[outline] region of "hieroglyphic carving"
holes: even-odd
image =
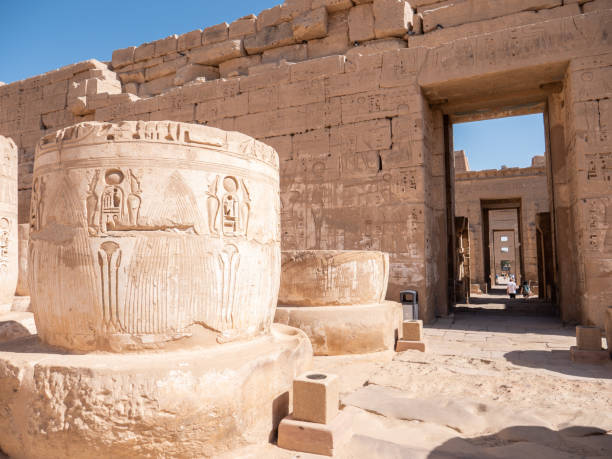
[[[124,231],[138,229],[138,220],[142,201],[140,181],[131,167],[125,172],[117,168],[106,169],[102,180],[100,170],[95,170],[91,179],[86,200],[87,216],[89,230],[91,235],[105,234],[109,231]],[[95,190],[100,189],[100,194]]]
[[[30,213],[30,219],[31,229],[34,231],[38,231],[42,228],[44,220],[44,209],[45,205],[44,198],[46,185],[43,177],[38,177],[33,181]]]
[[[251,201],[250,194],[244,179],[239,179],[233,176],[216,176],[210,185],[207,191],[207,202],[208,224],[211,234],[217,235],[222,234],[225,236],[244,236],[247,234],[250,215]]]
[[[9,268],[9,248],[10,226],[10,220],[3,216],[0,220],[0,274],[3,274],[7,272]]]
[[[277,154],[267,146],[240,134],[178,123],[144,123],[113,125],[85,123],[62,131],[40,149],[34,169],[34,178],[44,206],[44,224],[54,224],[53,231],[38,231],[33,234],[30,253],[33,306],[40,320],[39,334],[45,342],[77,350],[118,350],[160,347],[169,341],[190,336],[196,323],[201,325],[222,343],[268,332],[273,320],[280,268],[279,199],[278,168],[266,161]],[[61,139],[62,155],[57,154],[57,139]],[[87,141],[82,145],[74,139],[82,135]],[[264,162],[254,161],[253,157],[269,157]],[[222,140],[235,136],[240,142]],[[188,138],[188,144],[173,139]]]
[[[597,154],[591,154],[585,155],[587,162],[587,179],[590,181],[602,181],[609,184],[612,184],[612,153],[601,153]]]
[[[111,241],[107,241],[102,243],[98,252],[98,262],[100,267],[102,302],[104,324],[111,330],[117,330],[119,327],[119,312],[118,308],[119,300],[119,268],[121,264],[121,259],[122,253],[118,243]]]

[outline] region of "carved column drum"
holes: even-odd
[[[43,138],[37,146],[31,208],[29,258],[30,292],[39,336],[46,343],[76,350],[123,350],[160,347],[167,343],[187,336],[198,326],[216,333],[218,343],[241,339],[268,332],[273,319],[278,294],[280,271],[280,214],[278,157],[274,149],[245,135],[197,125],[162,121],[158,122],[81,123]]]
[[[18,175],[17,147],[11,139],[0,136],[0,309],[10,309],[17,284],[18,270],[18,191],[17,181]]]
[[[387,253],[376,251],[295,250],[282,252],[282,271],[279,304],[294,306],[328,306],[376,304],[385,300],[389,274],[389,261]]]

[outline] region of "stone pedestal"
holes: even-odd
[[[289,413],[289,395],[293,378],[309,368],[313,356],[309,340],[301,331],[274,324],[271,335],[259,337],[247,342],[231,343],[209,348],[124,354],[97,353],[82,355],[70,355],[42,344],[35,338],[0,344],[0,432],[0,449],[12,457],[78,458],[209,457],[249,444],[268,442],[281,419]]]
[[[283,251],[281,282],[278,305],[274,321],[302,329],[309,337],[316,355],[334,355],[368,353],[394,349],[396,340],[401,333],[402,308],[400,303],[385,301],[389,272],[388,254],[375,251],[353,251],[310,250],[306,251]]]
[[[305,307],[278,306],[275,316],[275,322],[284,324],[301,329],[309,336],[315,355],[336,355],[368,353],[394,349],[395,344],[402,321],[402,308],[400,303],[385,301],[378,304],[368,305]]]
[[[18,175],[17,147],[11,139],[0,136],[0,312],[10,311],[17,283],[18,271],[17,265],[18,251],[18,237],[17,233],[18,223],[18,189],[17,185]]]

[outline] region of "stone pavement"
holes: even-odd
[[[427,352],[412,351],[396,354],[389,352],[357,356],[315,357],[314,369],[339,374],[341,381],[341,402],[353,415],[355,432],[348,444],[336,454],[342,458],[512,458],[520,457],[557,458],[612,458],[612,362],[602,365],[578,364],[570,360],[569,347],[575,343],[574,327],[562,325],[557,317],[539,315],[537,309],[546,310],[546,306],[530,300],[531,315],[515,315],[513,305],[503,310],[493,304],[458,308],[453,318],[441,319],[424,329]],[[233,453],[231,457],[309,458],[318,456],[281,450],[272,444]]]

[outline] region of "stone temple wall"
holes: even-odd
[[[516,92],[523,90],[524,100],[546,103],[551,130],[562,134],[550,137],[552,168],[559,168],[551,185],[560,226],[556,241],[575,265],[568,264],[562,306],[589,321],[600,322],[600,310],[611,287],[602,284],[594,297],[584,273],[591,269],[584,250],[595,250],[604,267],[612,262],[612,245],[606,242],[610,221],[587,224],[582,196],[595,181],[577,183],[586,172],[586,156],[610,154],[609,138],[591,134],[607,129],[609,91],[611,7],[608,0],[564,3],[560,0],[417,2],[390,1],[295,0],[235,22],[114,52],[111,64],[89,61],[0,87],[0,134],[14,139],[20,150],[20,221],[27,222],[34,144],[45,134],[79,121],[166,120],[193,122],[246,133],[273,146],[280,155],[283,249],[375,249],[390,252],[391,271],[388,298],[396,299],[400,288],[418,288],[425,320],[447,311],[447,228],[444,129],[443,115],[455,116],[462,106],[475,109],[485,99],[496,106],[504,105],[503,92],[516,91],[507,99],[516,103]],[[601,181],[593,205],[609,209],[609,182]],[[591,80],[581,78],[587,68],[592,74]],[[594,244],[590,227],[599,232]],[[605,122],[592,123],[595,114]]]
[[[536,213],[549,212],[549,201],[545,167],[529,167],[527,168],[511,168],[496,170],[470,171],[456,174],[455,190],[456,188],[455,212],[456,216],[464,216],[468,218],[470,238],[470,264],[471,284],[480,284],[481,290],[486,282],[488,273],[484,273],[484,255],[483,250],[488,250],[483,244],[483,227],[481,205],[481,200],[521,199],[522,253],[526,280],[537,281],[538,277],[537,264]]]

